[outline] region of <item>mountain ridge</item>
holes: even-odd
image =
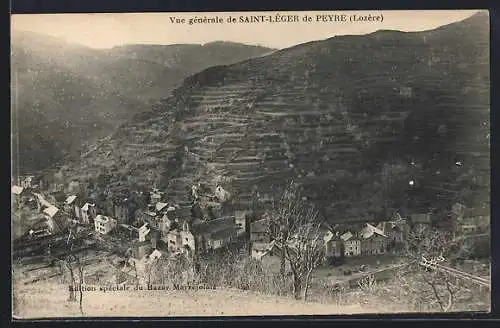
[[[19,136],[20,154],[13,154],[15,170],[14,175],[46,169],[58,164],[67,156],[80,156],[81,147],[99,137],[105,136],[117,125],[136,114],[146,110],[159,99],[168,96],[169,92],[186,76],[213,64],[238,61],[252,55],[265,53],[270,49],[251,47],[252,51],[244,54],[245,45],[240,46],[236,52],[232,52],[232,46],[216,49],[209,54],[193,49],[190,59],[196,61],[196,65],[188,69],[190,63],[184,63],[182,67],[173,60],[170,66],[140,57],[135,59],[122,55],[67,42],[59,38],[34,32],[12,31],[11,38],[11,52],[12,110],[17,112],[20,122],[19,131],[13,130],[13,146],[19,142],[15,139]],[[220,51],[225,52],[225,56],[218,56]],[[19,97],[15,99],[16,91]]]

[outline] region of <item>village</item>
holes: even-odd
[[[77,244],[83,249],[92,247],[102,250],[112,250],[124,260],[120,283],[140,279],[130,273],[162,257],[171,259],[180,258],[205,257],[236,249],[242,254],[260,262],[264,268],[279,270],[281,246],[269,231],[271,218],[269,212],[257,218],[251,211],[236,210],[224,205],[230,194],[218,185],[208,199],[202,201],[198,186],[192,186],[192,201],[181,204],[171,203],[165,198],[163,192],[153,187],[149,194],[147,207],[131,211],[127,198],[113,205],[113,215],[103,214],[101,205],[74,194],[59,194],[58,199],[50,195],[42,180],[36,180],[34,176],[21,177],[18,184],[12,186],[13,212],[25,207],[38,214],[29,222],[23,222],[21,232],[15,225],[20,223],[14,221],[14,260],[27,256],[40,255],[45,256],[62,252],[77,252]],[[357,263],[356,271],[367,271],[365,263],[378,263],[372,270],[380,270],[383,257],[396,258],[405,251],[405,240],[412,231],[431,229],[433,222],[432,213],[416,213],[404,218],[397,212],[385,220],[374,222],[349,222],[332,225],[321,224],[322,266],[329,273],[336,266],[345,263]],[[450,214],[454,219],[454,234],[458,236],[488,234],[490,218],[489,209],[470,209],[456,202],[450,208]],[[353,269],[340,271],[340,276],[351,276]]]

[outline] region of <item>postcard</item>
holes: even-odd
[[[477,312],[490,312],[490,65],[489,14],[487,10],[317,11],[72,14],[17,14],[11,16],[12,282],[13,319],[98,317],[258,316],[279,315]]]

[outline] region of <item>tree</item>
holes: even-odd
[[[83,316],[83,295],[82,286],[84,283],[84,271],[83,264],[78,257],[73,254],[70,254],[61,260],[63,266],[68,270],[70,274],[71,284],[69,290],[69,301],[74,303],[77,299],[75,288],[76,286],[79,293],[79,304],[80,310]]]
[[[61,271],[65,268],[69,271],[71,283],[69,290],[69,301],[72,302],[76,301],[76,296],[74,288],[77,287],[79,294],[79,304],[80,310],[83,316],[83,294],[82,287],[84,284],[84,265],[80,259],[75,253],[73,248],[74,240],[75,242],[76,229],[73,227],[68,230],[69,233],[66,241],[67,255],[59,260]]]
[[[268,233],[271,239],[282,245],[286,244],[289,238],[289,231],[296,229],[296,222],[302,211],[301,202],[298,193],[297,187],[292,180],[286,188],[278,202],[273,207],[273,211],[270,217],[267,234]],[[281,254],[281,268],[280,270],[282,277],[285,277],[285,253],[284,250]]]
[[[454,243],[452,233],[439,229],[420,228],[410,232],[406,239],[406,253],[420,263],[437,263],[449,255]],[[417,276],[431,289],[426,292],[432,296],[429,296],[437,302],[441,311],[445,312],[450,310],[454,303],[456,290],[453,281],[454,278],[447,274],[434,269],[419,265]],[[425,290],[419,290],[418,293],[426,293]]]
[[[324,257],[324,246],[320,229],[320,223],[317,222],[317,214],[314,210],[310,210],[300,219],[303,223],[303,225],[298,226],[291,237],[289,242],[282,246],[292,272],[293,280],[293,291],[295,299],[299,299],[302,291],[302,300],[307,301],[307,294],[312,276],[313,271],[322,261]]]
[[[303,298],[306,299],[307,293],[313,270],[321,263],[324,253],[324,246],[320,231],[320,223],[318,211],[306,205],[300,196],[298,187],[292,180],[283,193],[270,218],[268,232],[281,250],[281,276],[285,278],[285,270],[286,260],[290,264],[290,268],[292,272],[294,297],[298,300],[301,296],[301,292],[303,292]]]

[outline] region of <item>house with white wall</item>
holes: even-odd
[[[94,220],[95,231],[101,234],[108,234],[112,231],[114,230],[117,225],[117,220],[114,219],[110,217],[102,215],[97,215]]]

